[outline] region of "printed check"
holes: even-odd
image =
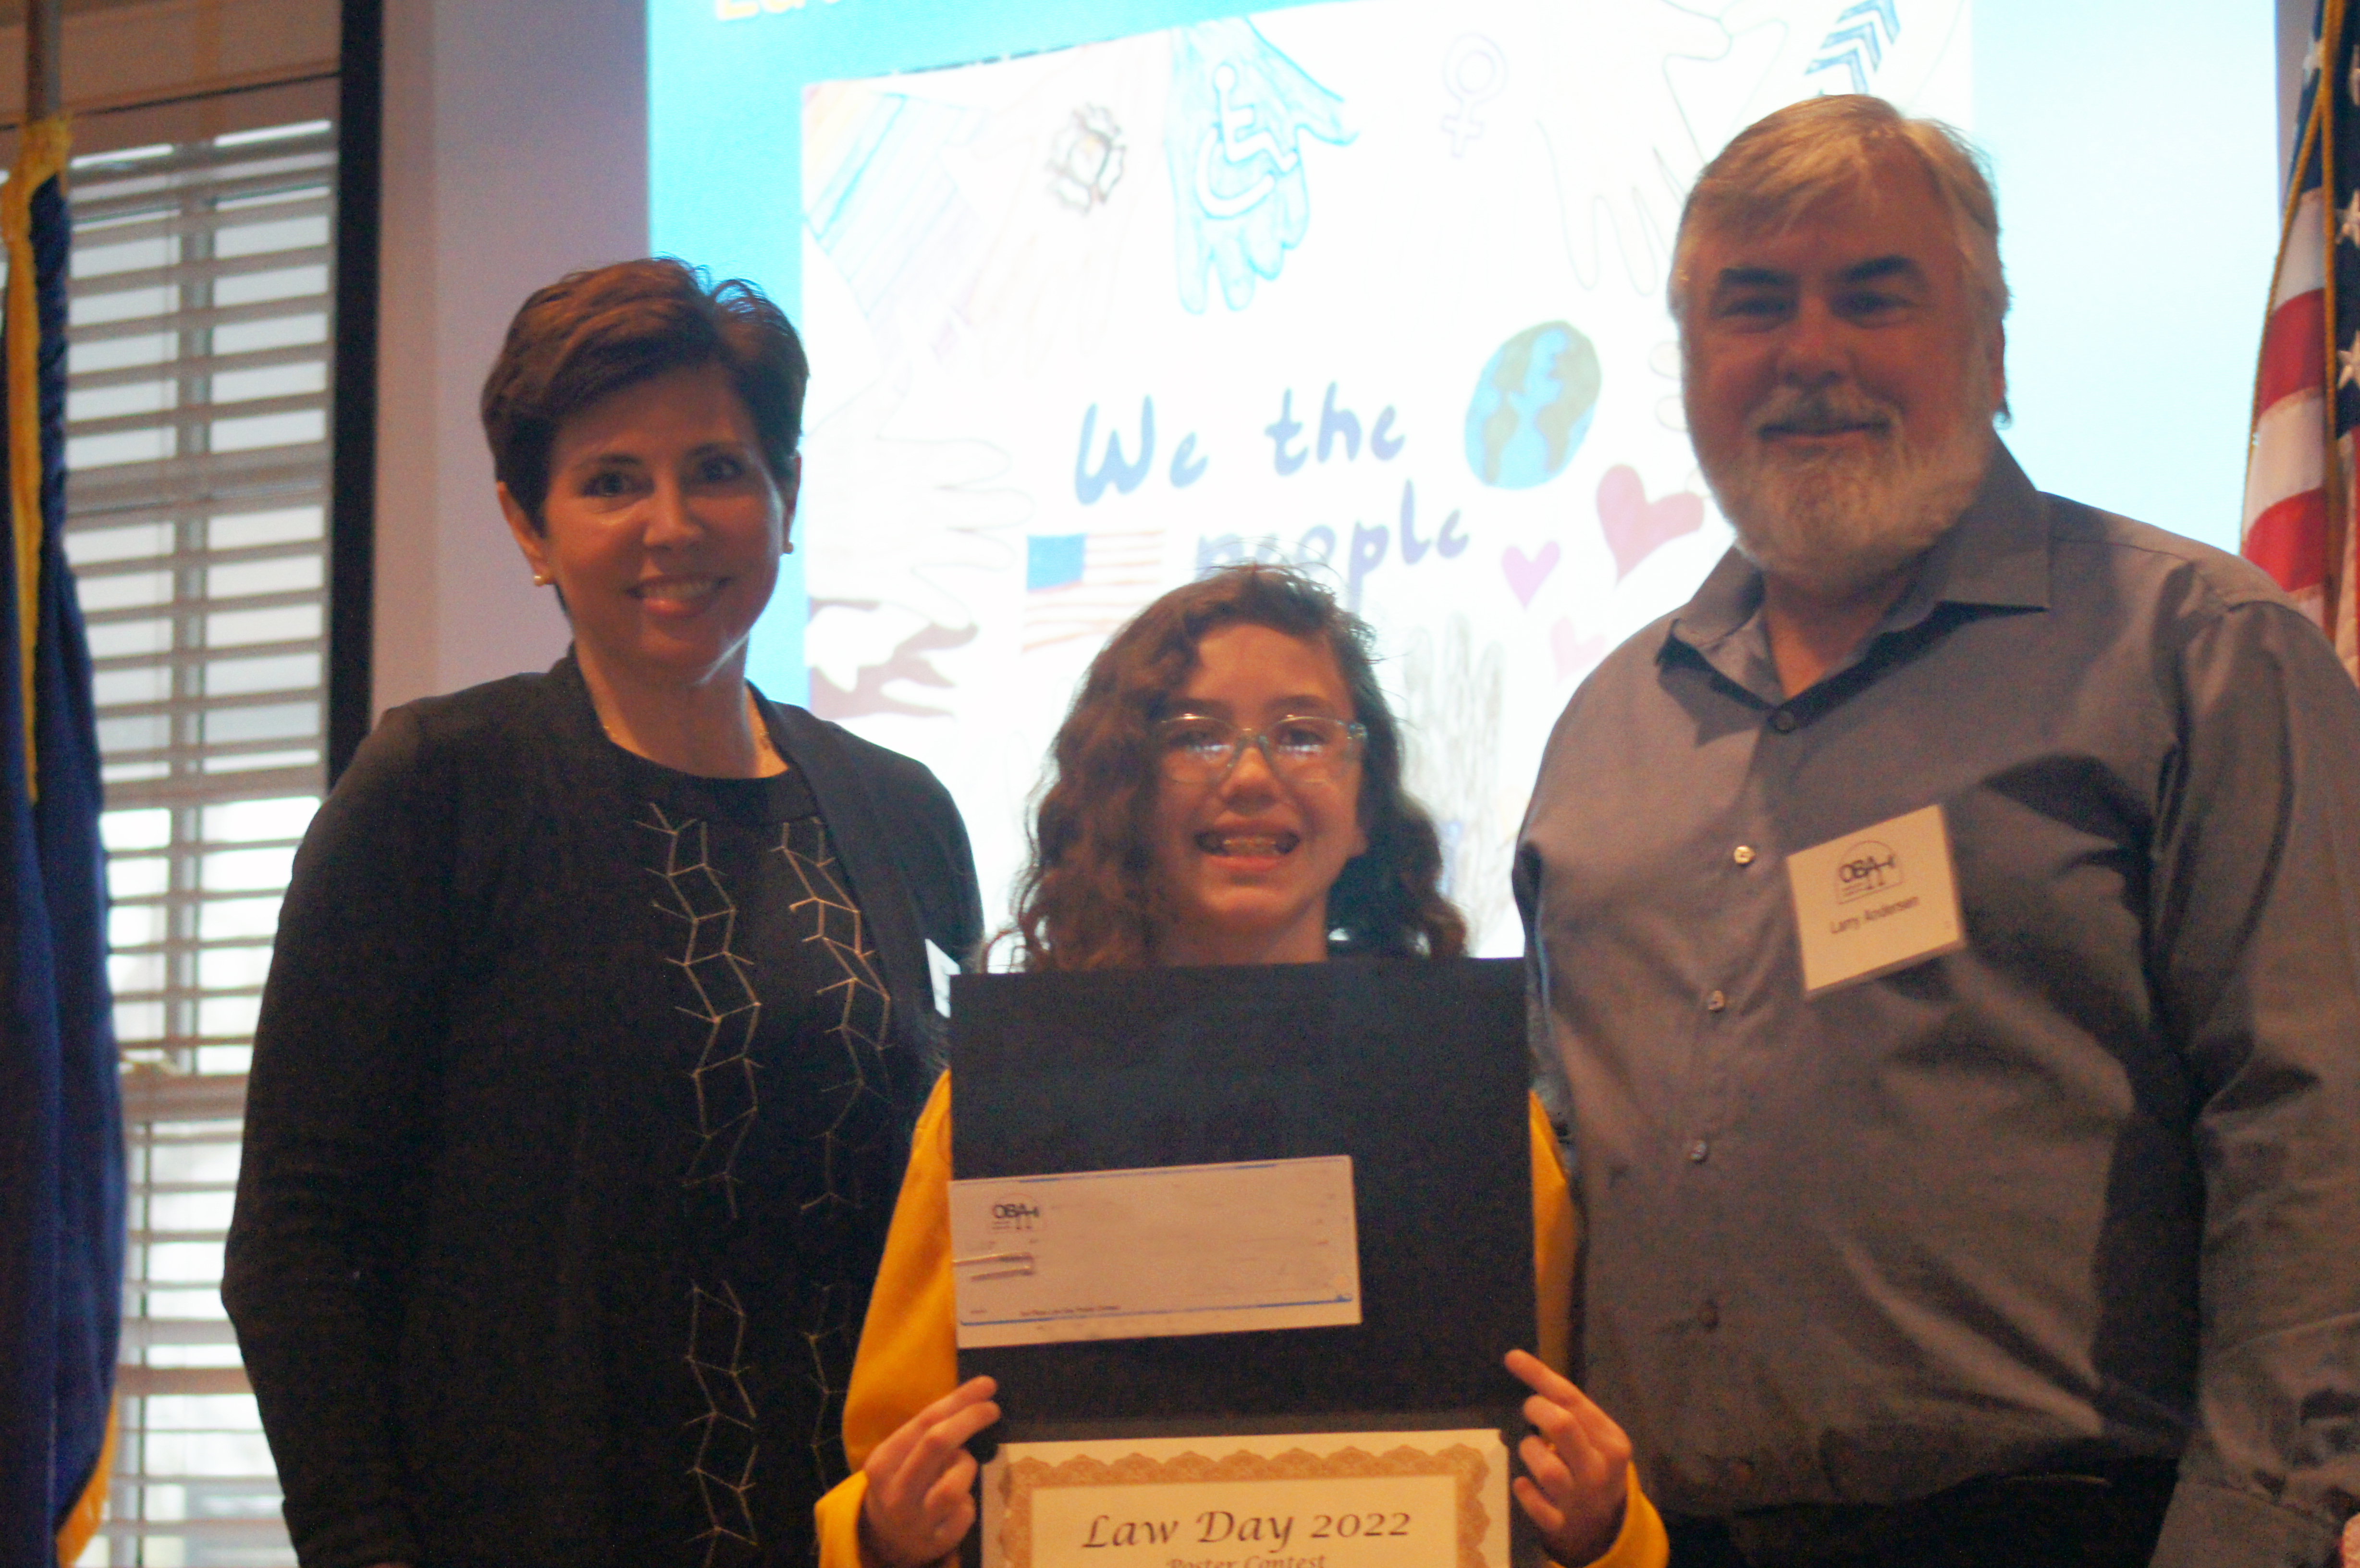
[[[959,1348],[1356,1324],[1361,1321],[1356,1222],[1349,1157],[1330,1157],[959,1181],[950,1183],[949,1203]]]

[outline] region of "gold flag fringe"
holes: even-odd
[[[4,308],[0,306],[0,339],[5,344],[9,494],[16,561],[16,611],[27,785],[31,798],[38,800],[34,692],[39,620],[39,574],[45,522],[41,510],[42,477],[38,369],[40,341],[30,209],[32,194],[49,180],[62,177],[70,151],[68,117],[60,114],[24,125],[18,158],[5,186],[0,186],[0,245],[5,245],[8,270]]]

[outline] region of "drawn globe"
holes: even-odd
[[[1567,321],[1552,321],[1526,328],[1503,343],[1483,368],[1466,416],[1466,452],[1472,473],[1484,485],[1510,489],[1531,488],[1558,476],[1585,439],[1596,412],[1602,375],[1595,346],[1586,335]]]

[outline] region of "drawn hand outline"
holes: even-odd
[[[1209,305],[1208,271],[1218,278],[1224,301],[1232,311],[1245,309],[1252,299],[1256,279],[1276,278],[1287,251],[1301,244],[1309,227],[1309,191],[1302,145],[1306,136],[1338,147],[1355,139],[1341,117],[1342,99],[1319,83],[1240,17],[1173,29],[1171,85],[1165,104],[1164,148],[1174,202],[1178,294],[1184,309],[1200,315]]]

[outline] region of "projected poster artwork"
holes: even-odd
[[[1317,571],[1380,632],[1385,680],[1411,730],[1412,785],[1444,826],[1449,884],[1487,952],[1515,951],[1510,849],[1549,724],[1612,646],[1685,599],[1728,543],[1683,432],[1676,338],[1663,302],[1670,242],[1686,190],[1707,157],[1753,117],[1798,97],[1863,87],[1963,125],[1970,106],[1966,0],[1755,1],[1722,7],[1546,0],[1358,0],[1234,16],[1009,60],[806,87],[801,106],[804,212],[802,319],[815,366],[803,498],[812,707],[929,763],[959,797],[989,895],[1003,906],[1046,746],[1086,664],[1110,630],[1157,593],[1228,561],[1288,561]]]

